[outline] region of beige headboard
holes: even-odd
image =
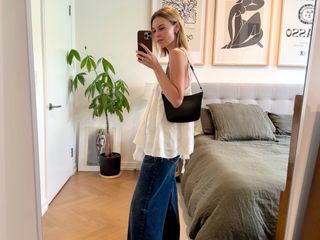
[[[204,96],[202,104],[204,106],[209,103],[217,103],[232,102],[250,104],[257,104],[261,106],[264,111],[267,111],[280,114],[293,114],[294,99],[296,95],[303,95],[303,84],[271,84],[235,83],[212,83],[201,83],[204,92]],[[199,87],[197,83],[192,83],[193,92],[199,91]]]

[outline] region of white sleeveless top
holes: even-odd
[[[194,122],[178,123],[169,122],[166,117],[164,109],[164,106],[161,94],[162,91],[158,81],[153,88],[152,93],[149,100],[141,122],[133,142],[136,144],[136,149],[132,157],[136,160],[142,161],[145,155],[155,156],[153,157],[171,158],[179,156],[184,159],[189,159],[189,155],[193,152],[194,144]],[[189,87],[185,91],[185,95],[191,95],[191,82],[190,67],[188,64]]]

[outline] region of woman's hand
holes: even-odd
[[[159,64],[157,57],[147,48],[144,44],[140,43],[140,46],[144,48],[144,49],[147,53],[138,50],[136,51],[137,55],[136,54],[137,58],[138,62],[139,62],[150,68],[154,70]]]

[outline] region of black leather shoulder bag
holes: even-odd
[[[162,92],[162,98],[163,100],[165,113],[168,121],[171,122],[181,123],[188,122],[192,122],[198,120],[200,117],[201,106],[203,95],[203,91],[199,81],[194,71],[193,67],[190,63],[188,57],[188,64],[190,67],[197,81],[200,88],[200,92],[197,93],[192,95],[185,95],[182,103],[178,108],[174,108],[170,102]]]

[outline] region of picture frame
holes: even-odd
[[[188,0],[188,4],[185,4],[185,0],[152,0],[152,14],[157,10],[163,7],[168,6],[174,7],[180,14],[183,20],[184,20],[186,33],[189,45],[189,52],[192,58],[194,65],[204,65],[205,43],[206,17],[207,14],[206,9],[207,0]],[[167,63],[169,58],[165,57],[160,57],[159,59],[160,63]]]
[[[269,64],[270,32],[273,0],[262,0],[246,5],[245,4],[236,0],[216,0],[215,7],[215,13],[214,36],[212,65],[241,65],[264,66]]]
[[[105,133],[105,126],[91,125],[85,124],[80,127],[79,139],[78,150],[79,148],[78,157],[78,171],[98,171],[100,170],[98,158],[98,152],[96,148],[96,140],[99,130],[102,129]],[[110,127],[109,131],[112,137],[113,151],[120,153],[121,145],[121,135],[119,128],[114,127]]]
[[[279,36],[279,45],[277,66],[300,67],[306,67],[308,56],[310,40],[312,29],[313,17],[315,0],[283,0],[281,22],[281,28]]]

